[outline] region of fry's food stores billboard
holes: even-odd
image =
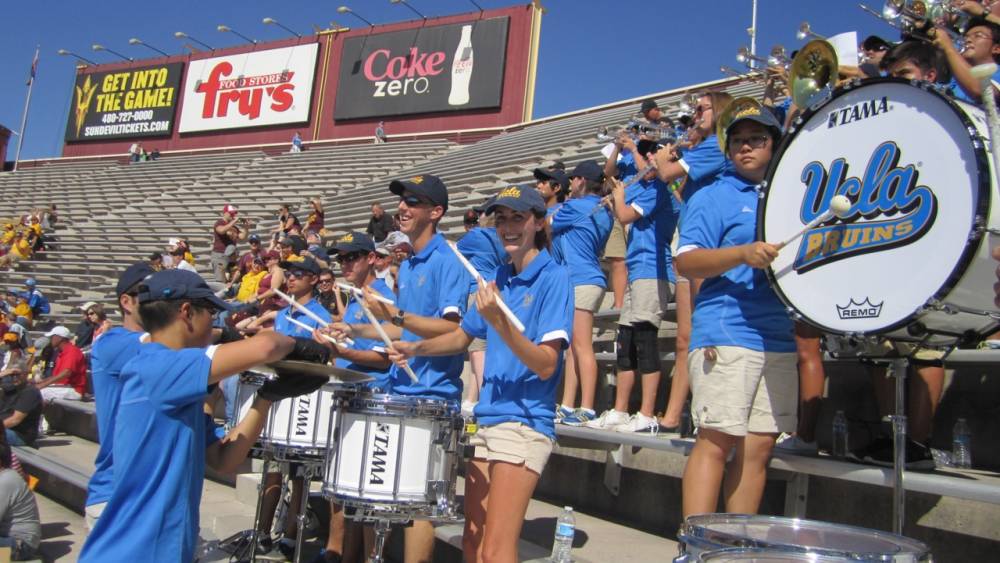
[[[501,106],[509,17],[498,17],[458,24],[422,27],[401,31],[351,37],[345,40],[341,61],[334,116],[337,120],[434,112],[461,111]]]
[[[65,138],[67,142],[116,139],[135,137],[169,136],[172,132],[183,63],[170,63],[133,69],[77,75],[75,84]]]
[[[189,65],[184,87],[179,131],[182,133],[308,122],[318,48],[317,42],[302,45],[192,61]]]

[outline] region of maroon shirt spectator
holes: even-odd
[[[306,231],[312,231],[318,233],[325,227],[325,215],[320,198],[316,197],[310,200],[312,211],[307,218]]]

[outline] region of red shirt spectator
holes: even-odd
[[[46,334],[51,338],[52,347],[60,350],[52,372],[53,376],[37,383],[39,389],[54,385],[71,387],[82,396],[87,391],[87,363],[81,350],[71,342],[71,333],[65,327],[57,326]]]

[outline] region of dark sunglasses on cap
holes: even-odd
[[[346,254],[337,256],[336,260],[339,264],[343,264],[348,262],[352,262],[361,258],[369,254],[365,252],[353,252]]]

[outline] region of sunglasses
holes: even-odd
[[[357,260],[364,256],[367,256],[367,253],[361,252],[353,252],[351,253],[337,256],[336,260],[340,265]]]
[[[319,284],[323,284],[323,285],[335,283],[333,279],[322,279],[322,277],[319,281]]]
[[[400,195],[400,200],[404,203],[409,207],[413,207],[421,205],[433,205],[433,203],[426,199],[412,194],[406,194],[401,196]]]
[[[771,137],[768,135],[752,135],[754,136],[742,137],[731,137],[729,140],[730,148],[739,148],[746,144],[747,144],[753,149],[763,148]]]
[[[300,269],[292,269],[287,272],[287,278],[302,278],[308,275],[312,275],[312,272],[305,271]]]

